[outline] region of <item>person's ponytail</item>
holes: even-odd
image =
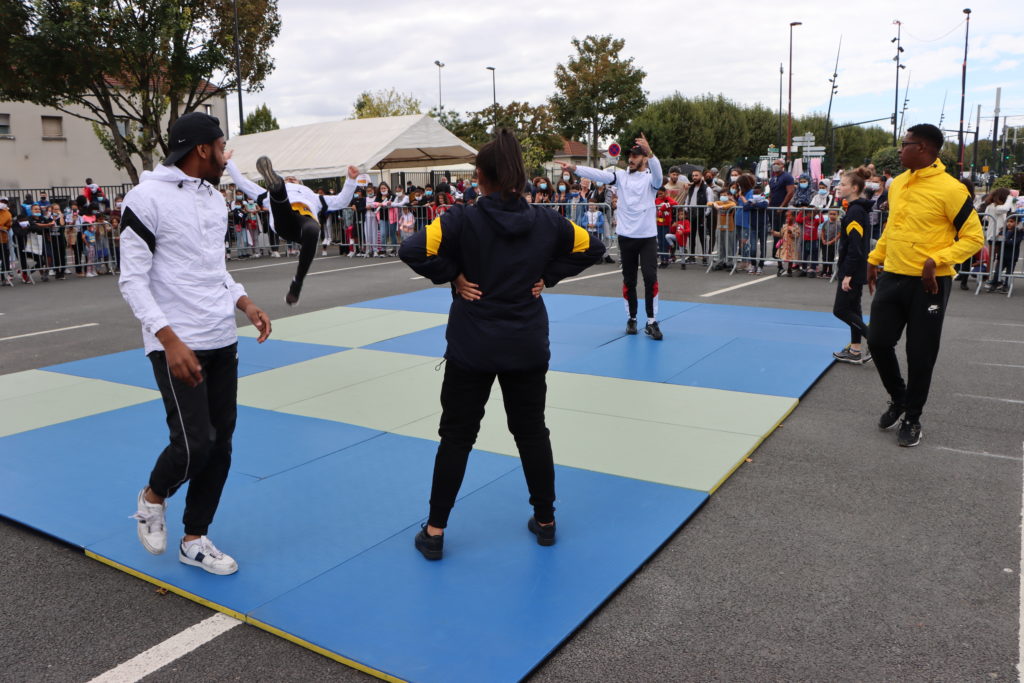
[[[500,191],[505,200],[521,197],[526,185],[526,174],[522,156],[522,149],[514,134],[506,128],[500,128],[494,138],[480,149],[476,158],[476,167],[486,180],[490,189]]]

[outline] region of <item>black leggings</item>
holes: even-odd
[[[629,318],[637,318],[638,300],[636,292],[638,266],[643,277],[645,288],[645,304],[646,314],[649,321],[655,320],[658,307],[657,254],[657,237],[641,238],[632,238],[620,236],[618,238],[623,278],[623,295],[626,301]]]
[[[292,209],[287,197],[286,189],[282,186],[279,192],[271,191],[270,196],[270,206],[276,230],[279,236],[288,241],[300,244],[299,260],[293,287],[300,290],[317,250],[320,233],[320,225],[315,219]]]
[[[429,525],[445,529],[463,480],[470,452],[475,442],[493,382],[497,376],[502,391],[508,427],[516,442],[536,519],[543,524],[554,520],[554,465],[549,433],[544,418],[546,395],[546,367],[530,371],[493,373],[471,371],[447,360],[441,394],[442,413],[439,430],[441,441],[436,454],[430,500]]]
[[[928,397],[933,369],[938,353],[944,316],[950,293],[952,277],[936,277],[939,289],[936,294],[926,294],[920,277],[883,273],[879,277],[876,291],[871,308],[871,321],[868,337],[869,347],[881,380],[892,401],[906,410],[906,419],[912,422],[918,421]],[[899,367],[895,347],[905,328],[907,333],[906,348],[908,376],[905,383]]]
[[[863,285],[851,285],[850,291],[843,291],[842,286],[842,279],[838,283],[834,302],[833,313],[836,318],[849,325],[851,329],[851,344],[859,344],[868,333],[868,328],[863,319],[861,305]]]
[[[186,535],[206,535],[217,509],[230,466],[237,407],[237,344],[214,350],[200,350],[195,352],[202,369],[203,382],[192,388],[171,375],[163,350],[149,353],[155,378],[163,399],[171,441],[160,455],[150,475],[149,486],[156,495],[169,498],[187,481],[189,482],[183,518]]]

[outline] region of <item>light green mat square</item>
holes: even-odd
[[[341,307],[328,309],[272,319],[272,337],[287,340],[294,335],[300,335],[345,324],[350,324],[371,318],[381,316],[391,312],[383,309],[376,309]],[[238,332],[239,336],[258,337],[258,332],[250,325],[243,325]]]
[[[440,412],[439,388],[441,372],[435,370],[438,360],[425,358],[427,362],[355,384],[351,384],[335,391],[276,408],[281,412],[349,423],[373,429],[397,433],[400,426]],[[363,352],[369,354],[381,354],[384,352]],[[406,354],[387,354],[398,356]]]
[[[246,406],[289,412],[282,407],[310,400],[315,403],[328,394],[350,386],[376,379],[417,366],[436,366],[437,360],[415,355],[357,349],[352,349],[239,378],[238,402]],[[357,424],[345,418],[344,408],[350,401],[342,391],[340,396],[324,399],[326,406],[337,412],[325,418]]]
[[[760,436],[724,432],[677,425],[548,408],[546,415],[556,464],[669,485],[713,492],[746,458],[762,440]],[[499,401],[491,401],[488,405],[475,448],[508,455],[518,455],[514,442],[507,429],[503,407]],[[394,433],[437,441],[438,413],[395,429]]]
[[[360,347],[448,323],[448,316],[444,314],[354,308],[350,309],[337,308],[331,311],[360,311],[354,316],[340,314],[307,320],[293,320],[296,316],[273,322],[272,338],[288,341],[340,346],[345,347]],[[246,336],[256,336],[256,329],[249,327],[238,331]],[[325,324],[332,319],[334,324]]]
[[[571,410],[736,433],[761,436],[774,429],[781,418],[793,410],[798,403],[797,399],[714,389],[638,381],[572,373],[548,372],[548,406]]]
[[[79,382],[83,378],[62,373],[51,372],[33,369],[4,375],[0,375],[0,400],[12,399],[17,400],[34,393],[38,393],[69,386]],[[4,411],[0,411],[1,420]],[[5,411],[7,405],[5,400]]]
[[[35,370],[17,374],[19,382],[28,379],[30,383],[26,390],[33,393],[19,394],[17,400],[7,401],[0,415],[0,436],[5,436],[134,405],[158,398],[160,394],[154,390],[104,381]],[[6,387],[12,374],[0,381],[0,386]],[[33,387],[48,386],[40,391],[32,391]],[[64,379],[58,380],[49,375],[54,375]]]

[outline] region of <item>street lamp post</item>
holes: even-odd
[[[802,24],[802,22],[790,22],[789,49],[789,78],[788,111],[787,136],[786,158],[787,164],[790,160],[792,141],[792,75],[793,35],[793,28]]]
[[[441,71],[445,65],[444,63],[439,60],[435,60],[434,63],[438,68],[438,86],[439,92],[438,103],[438,113],[439,117],[443,112],[442,93]]]
[[[901,54],[905,51],[901,46],[901,34],[902,22],[899,20],[893,20],[898,29],[897,36],[889,42],[896,44],[896,54],[893,59],[896,63],[896,81],[894,99],[894,108],[892,116],[893,134],[893,147],[897,147],[898,127],[897,123],[899,107],[899,85],[900,69],[904,69],[905,65],[901,64]]]
[[[492,126],[495,130],[494,131],[496,134],[497,124],[497,115],[496,90],[496,68],[492,66],[484,67],[491,72],[492,76]]]
[[[839,45],[837,49],[837,57],[832,77],[828,79],[830,83],[830,95],[826,119],[826,137],[828,137],[832,127],[831,116],[831,112],[834,96],[837,92],[838,88],[837,83],[839,58],[841,49],[842,37],[840,35]],[[835,165],[834,154],[834,150],[830,145],[827,158],[828,165],[830,169]]]
[[[784,71],[783,64],[780,62],[779,75],[780,73],[779,88],[778,122],[779,132],[778,130],[777,146],[781,152],[783,138],[783,124],[782,113],[783,91],[783,77]]]
[[[962,80],[961,97],[960,120],[958,136],[958,141],[959,177],[963,178],[964,156],[964,124],[965,102],[966,75],[969,32],[969,24],[971,9],[966,8],[962,11],[966,16],[965,42],[964,57],[962,68]]]

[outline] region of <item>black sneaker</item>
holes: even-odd
[[[898,423],[904,411],[903,408],[890,401],[886,410],[879,419],[878,423],[878,427],[883,430],[887,430],[890,429]]]
[[[863,361],[863,356],[861,352],[855,351],[848,345],[838,352],[833,352],[833,356],[837,361],[855,364],[861,364]]]
[[[914,447],[920,443],[922,434],[922,429],[919,422],[912,422],[905,419],[901,421],[897,438],[899,447]]]
[[[427,532],[425,523],[415,537],[415,548],[428,560],[438,560],[442,559],[443,553],[443,535],[431,536]]]
[[[297,304],[301,290],[301,286],[297,281],[293,280],[290,285],[288,293],[285,298],[285,302],[290,306],[293,306]]]
[[[626,331],[626,335],[635,335],[638,333],[637,322],[635,318],[631,318],[627,320]]]
[[[265,156],[260,156],[256,162],[257,171],[261,174],[268,192],[273,193],[282,190],[284,181],[274,170],[271,162],[269,158]]]
[[[654,340],[663,340],[663,335],[656,321],[651,321],[646,324],[645,329],[645,333],[649,336]]]
[[[544,526],[538,523],[534,517],[531,517],[528,522],[528,530],[535,535],[538,544],[542,546],[551,546],[555,544],[555,524]]]

